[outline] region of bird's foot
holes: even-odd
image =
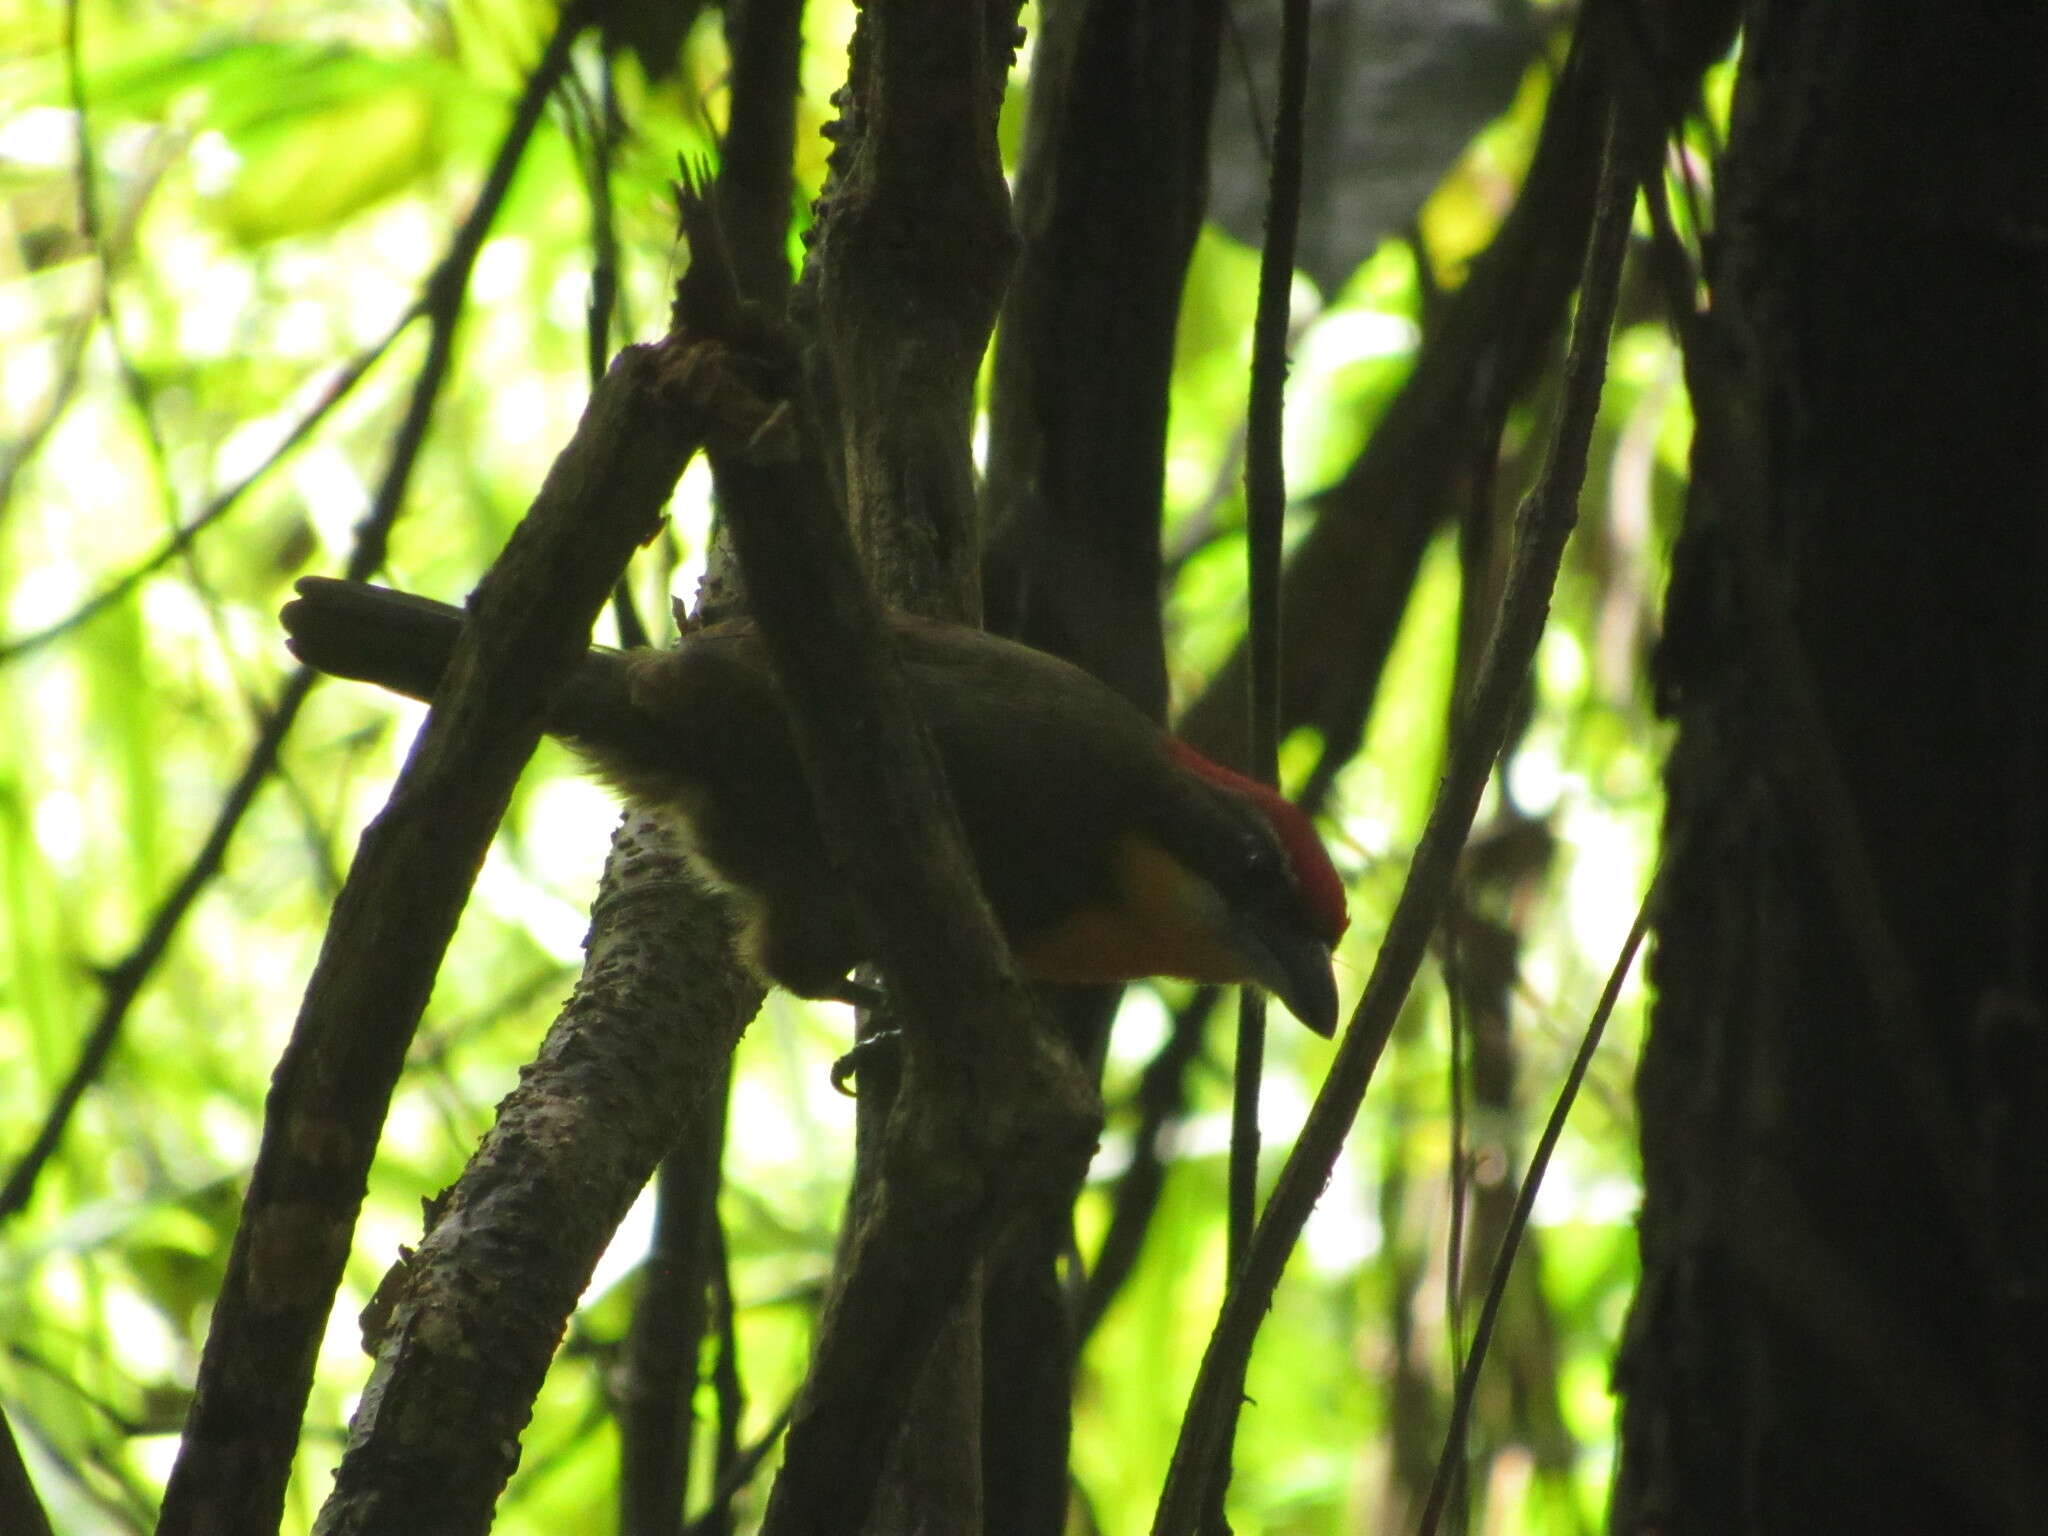
[[[860,1073],[870,1068],[894,1069],[898,1063],[902,1047],[900,1030],[889,1028],[878,1031],[859,1041],[833,1064],[830,1074],[831,1085],[838,1091],[850,1097],[855,1091],[848,1084]]]

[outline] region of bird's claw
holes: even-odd
[[[893,1064],[901,1048],[900,1032],[892,1028],[878,1031],[857,1043],[834,1062],[830,1072],[830,1080],[835,1090],[849,1097],[856,1096],[849,1084],[863,1068],[872,1065]]]

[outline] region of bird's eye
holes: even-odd
[[[1288,880],[1287,863],[1284,853],[1273,839],[1253,833],[1246,837],[1243,846],[1242,869],[1248,882],[1262,889],[1284,887]]]

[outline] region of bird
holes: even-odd
[[[1308,817],[1272,788],[1206,759],[1089,673],[1044,652],[961,625],[892,613],[888,623],[914,701],[934,742],[986,897],[1024,978],[1063,983],[1112,983],[1155,977],[1262,986],[1314,1033],[1332,1036],[1338,1013],[1332,955],[1348,924],[1343,885]],[[671,648],[589,649],[552,702],[545,729],[568,744],[603,783],[681,825],[695,865],[734,901],[742,956],[759,976],[801,997],[867,1001],[871,993],[848,974],[875,955],[868,921],[833,869],[763,637],[749,620],[691,629]],[[371,584],[306,576],[280,614],[291,653],[313,669],[431,702],[457,643],[463,614],[449,604]]]

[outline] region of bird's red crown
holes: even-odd
[[[1174,757],[1203,779],[1247,797],[1264,813],[1283,849],[1321,936],[1333,949],[1350,923],[1343,885],[1308,817],[1274,788],[1210,760],[1178,738],[1168,738]]]

